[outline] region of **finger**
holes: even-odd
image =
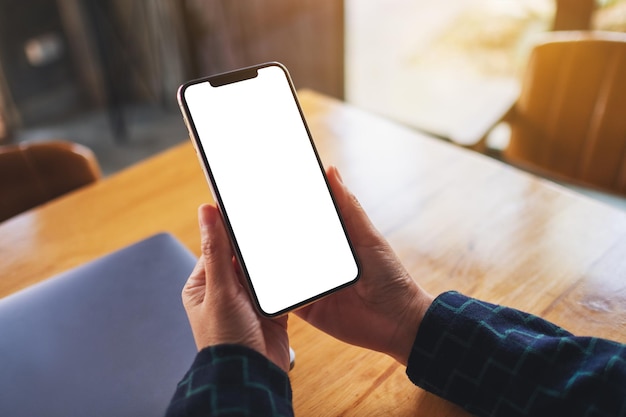
[[[234,290],[237,284],[237,280],[232,276],[233,274],[231,247],[222,221],[218,210],[215,206],[209,205],[201,205],[198,211],[201,235],[201,247],[204,264],[206,287],[207,291],[215,291],[217,292]]]
[[[369,244],[375,244],[381,237],[357,199],[350,191],[344,183],[337,168],[332,166],[327,169],[327,177],[347,229],[350,236],[356,243]]]

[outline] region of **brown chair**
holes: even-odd
[[[544,176],[626,196],[626,33],[592,32],[570,32],[555,32],[550,35],[550,39],[539,44],[532,51],[519,98],[503,119],[512,128],[509,143],[500,153],[504,160]],[[484,140],[473,148],[484,151]]]
[[[95,156],[91,150],[85,147],[74,143],[62,141],[52,141],[48,142],[20,144],[0,146],[0,222],[15,215],[46,202],[73,190],[96,181],[101,177],[100,167]]]
[[[552,30],[556,31],[567,30],[590,30],[591,26],[592,26],[593,14],[597,7],[596,0],[556,0],[556,10]]]

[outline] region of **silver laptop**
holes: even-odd
[[[196,350],[192,334],[181,301],[181,289],[195,263],[195,257],[170,234],[159,234],[99,259],[64,273],[0,300],[0,416],[56,417],[91,416],[162,416],[180,380],[194,359]]]

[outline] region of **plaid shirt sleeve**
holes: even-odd
[[[190,369],[178,385],[167,411],[167,417],[182,416],[222,416],[226,417],[263,416],[277,416],[282,417],[293,416],[291,387],[287,374],[273,363],[256,351],[239,345],[218,345],[203,349],[197,355]]]
[[[464,408],[477,416],[626,416],[626,345],[592,337],[576,337],[564,330],[538,317],[512,309],[479,301],[454,292],[448,292],[439,296],[428,311],[420,327],[408,362],[407,373],[413,383]]]

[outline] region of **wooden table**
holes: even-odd
[[[476,297],[537,313],[578,334],[593,335],[626,341],[626,215],[477,154],[446,144],[310,91],[300,92],[301,102],[324,164],[336,164],[347,182],[379,228],[390,241],[416,280],[433,293],[454,289]],[[84,189],[0,224],[0,297],[163,230],[172,233],[198,255],[197,205],[212,199],[191,145],[186,143]],[[297,364],[291,375],[297,416],[355,415],[434,416],[467,415],[456,407],[411,385],[402,367],[384,355],[345,345],[327,336],[293,316],[289,318],[291,343],[297,353]]]

